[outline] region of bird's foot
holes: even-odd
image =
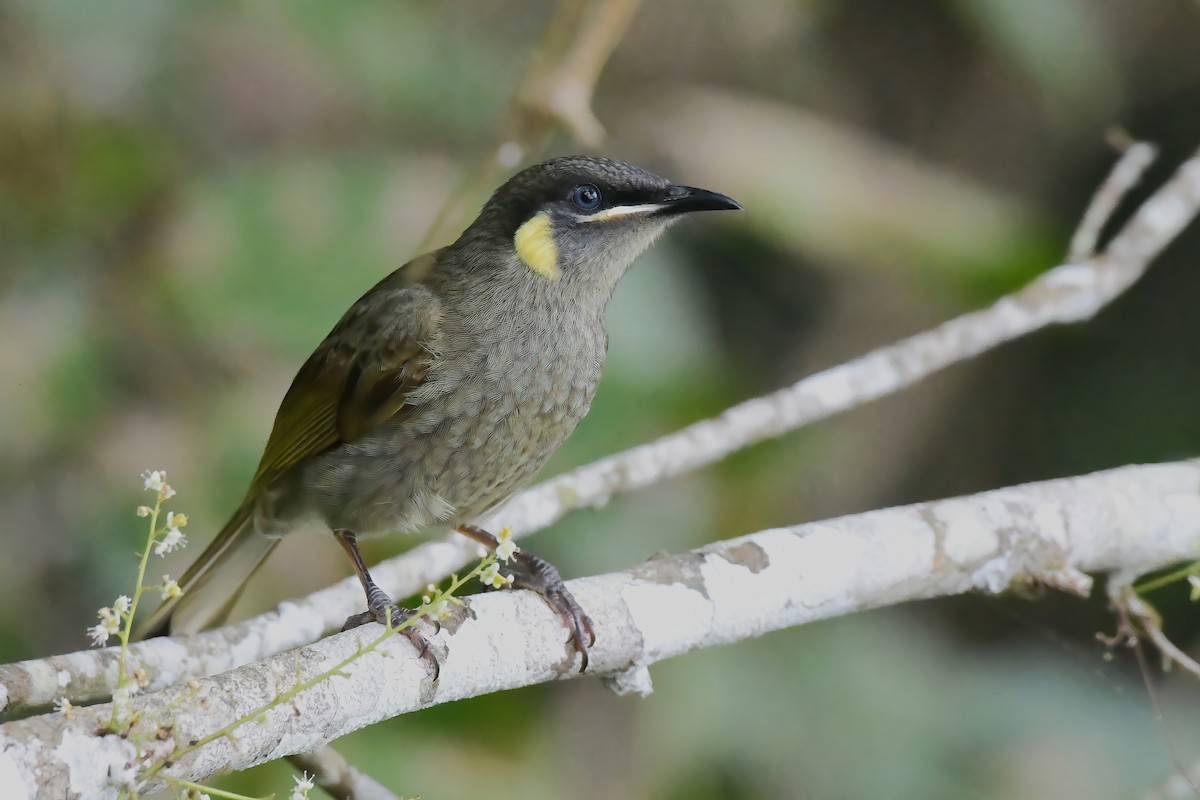
[[[522,551],[518,550],[507,563],[500,565],[500,573],[506,577],[512,577],[511,587],[531,590],[540,594],[550,607],[559,614],[570,633],[570,640],[574,648],[581,656],[580,672],[586,671],[589,660],[589,648],[596,643],[592,619],[587,615],[566,586],[557,569],[545,560]]]
[[[557,569],[548,562],[517,548],[508,560],[499,563],[499,572],[506,578],[512,578],[509,587],[534,590],[559,614],[570,633],[570,640],[574,648],[581,656],[580,672],[586,671],[589,661],[588,648],[594,644],[596,639],[592,621],[566,587]],[[494,552],[500,546],[500,542],[493,534],[475,525],[465,524],[457,527],[457,531]]]
[[[368,595],[368,610],[348,617],[341,630],[346,631],[371,622],[377,622],[395,629],[414,617],[417,612],[397,606],[383,591],[378,590]],[[426,661],[432,670],[432,679],[437,681],[440,670],[440,664],[428,641],[421,631],[413,624],[405,627],[398,632],[409,640],[418,651],[418,656]],[[440,631],[440,623],[426,616],[422,621],[429,621],[435,628],[434,634]]]

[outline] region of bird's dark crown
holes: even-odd
[[[487,219],[494,231],[510,236],[535,213],[557,203],[569,208],[572,194],[577,187],[589,184],[600,190],[601,204],[594,210],[598,211],[618,206],[645,204],[662,201],[672,184],[663,177],[624,162],[600,157],[567,156],[547,160],[519,172],[498,188],[484,208],[481,219]]]

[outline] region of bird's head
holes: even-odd
[[[691,212],[741,208],[732,198],[707,190],[675,184],[662,177],[626,163],[598,157],[571,156],[548,160],[519,172],[497,190],[459,242],[487,241],[489,247],[504,249],[516,269],[525,271],[537,280],[559,285],[567,292],[599,292],[606,299],[632,262],[669,226]]]

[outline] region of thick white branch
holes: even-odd
[[[1200,212],[1200,154],[1189,160],[1137,211],[1104,252],[1051,269],[1019,291],[979,310],[805,379],[769,395],[742,403],[714,418],[560,476],[514,498],[482,524],[493,529],[509,524],[519,537],[549,526],[572,510],[603,505],[613,494],[636,490],[715,462],[735,451],[890,394],[948,366],[1048,325],[1086,319],[1117,297],[1143,274],[1151,260]],[[215,674],[309,643],[339,628],[347,617],[361,610],[362,598],[358,582],[351,578],[251,620],[184,639],[160,639],[133,646],[133,659],[150,677],[152,690],[191,678]],[[0,714],[42,709],[64,696],[78,703],[108,698],[116,681],[116,649],[108,648],[0,666]],[[423,545],[371,569],[378,583],[395,597],[405,597],[461,568],[474,557],[475,546],[459,536]],[[1095,242],[1106,218],[1150,162],[1152,149],[1141,143],[1128,149],[1094,199],[1072,248],[1074,256]]]
[[[597,639],[589,672],[624,677],[627,683],[645,682],[647,665],[695,649],[729,643],[816,620],[897,603],[976,590],[996,592],[1026,581],[1090,589],[1085,571],[1151,569],[1200,553],[1200,459],[1169,464],[1137,466],[755,533],[673,557],[658,558],[626,571],[570,582],[571,589],[596,622]],[[433,684],[410,643],[398,636],[353,664],[343,676],[327,680],[238,730],[235,739],[220,739],[174,761],[170,774],[194,780],[309,750],[375,722],[443,702],[577,675],[578,660],[566,643],[561,622],[539,597],[527,592],[500,592],[471,599],[469,610],[434,638],[443,655],[440,680]],[[374,624],[214,677],[134,698],[140,720],[134,734],[157,757],[258,710],[296,682],[335,666],[382,630]],[[31,797],[113,798],[112,776],[132,776],[137,755],[129,737],[97,736],[93,714],[106,720],[110,708],[103,705],[76,711],[73,720],[53,713],[0,726],[0,774],[19,774]]]

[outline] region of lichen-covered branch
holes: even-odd
[[[734,406],[719,416],[565,474],[517,496],[482,524],[492,527],[511,525],[518,537],[543,529],[574,509],[601,506],[614,494],[636,490],[712,463],[737,450],[890,394],[946,367],[1048,325],[1085,319],[1121,294],[1200,210],[1200,156],[1195,156],[1143,204],[1102,253],[1053,268],[1017,292],[980,311],[973,312],[762,397]],[[159,689],[195,676],[211,675],[306,644],[339,629],[346,617],[361,610],[361,588],[350,578],[331,587],[279,606],[277,610],[225,628],[180,639],[160,639],[132,645],[132,658],[150,677],[150,688]],[[18,713],[46,707],[63,695],[75,702],[91,702],[111,696],[116,668],[115,650],[106,648],[0,666],[0,713]],[[474,547],[460,536],[425,544],[373,568],[373,576],[392,596],[409,596],[466,564],[474,555]],[[1100,219],[1094,208],[1114,209],[1118,191],[1127,191],[1150,161],[1147,145],[1130,146],[1084,218],[1084,240],[1094,242]]]
[[[1061,585],[1086,593],[1091,571],[1153,569],[1200,552],[1200,463],[1200,459],[1160,465],[1137,466],[759,532],[680,555],[659,557],[626,571],[573,581],[569,587],[595,620],[597,635],[589,672],[612,677],[618,686],[647,691],[649,665],[668,657],[822,619],[918,599],[976,591],[997,592],[1022,583]],[[440,679],[434,684],[409,642],[396,636],[336,677],[318,684],[239,730],[235,741],[220,738],[173,761],[169,774],[195,780],[309,750],[372,723],[439,703],[577,675],[578,661],[553,610],[529,592],[502,592],[478,597],[434,638],[442,653]],[[379,634],[372,624],[220,675],[133,698],[142,741],[152,741],[158,758],[261,707],[295,683],[328,669]],[[52,713],[0,726],[0,772],[14,772],[47,798],[110,798],[111,777],[131,774],[135,749],[126,737],[97,735],[92,715],[107,720],[108,706],[76,710],[72,719]]]

